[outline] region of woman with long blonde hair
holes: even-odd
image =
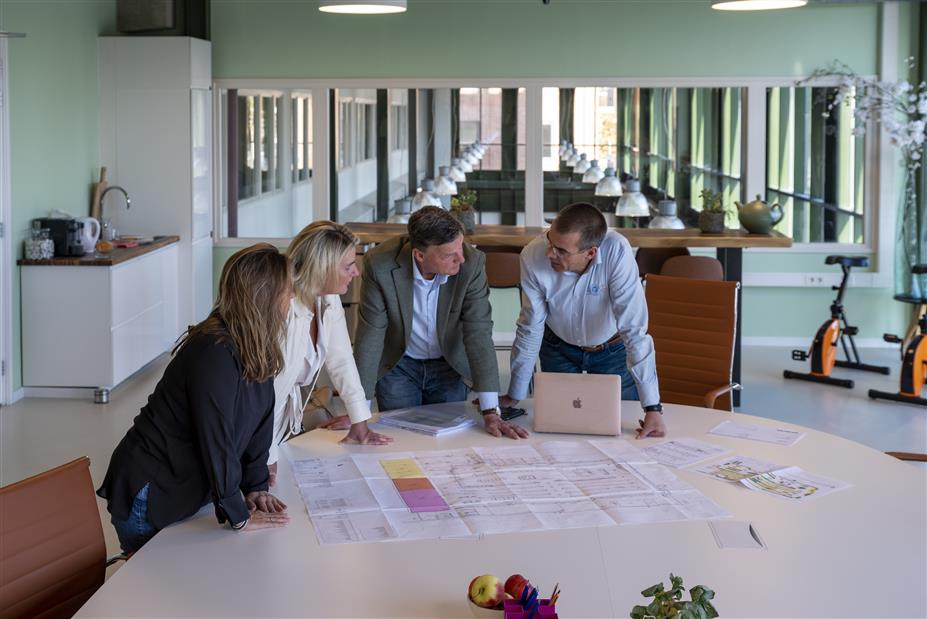
[[[351,425],[343,443],[383,445],[393,441],[389,437],[372,431],[366,426],[371,414],[355,364],[344,312],[339,295],[346,293],[351,282],[358,274],[355,255],[358,238],[345,226],[329,221],[317,221],[303,228],[293,239],[287,251],[294,273],[294,297],[288,315],[284,348],[285,369],[276,377],[274,387],[276,395],[274,434],[274,446],[270,453],[271,477],[275,477],[276,445],[302,430],[302,412],[305,405],[301,392],[301,386],[314,387],[323,363],[346,408]]]
[[[270,244],[260,244],[237,251],[223,267],[216,304],[210,315],[183,335],[161,380],[115,451],[98,495],[105,498],[124,553],[132,554],[165,526],[193,515],[204,505],[212,501],[219,523],[228,522],[232,529],[256,529],[284,526],[288,521],[286,505],[268,493],[267,459],[273,433],[273,378],[283,369],[284,359],[280,345],[292,292],[291,272],[286,257]]]

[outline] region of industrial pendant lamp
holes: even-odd
[[[398,13],[405,12],[407,7],[407,0],[320,0],[319,5],[319,10],[323,12],[333,13],[354,14],[377,14]]]
[[[809,0],[712,0],[712,8],[717,10],[734,11],[754,11],[793,8],[801,7],[806,5]]]

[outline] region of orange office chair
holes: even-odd
[[[689,249],[685,248],[672,247],[668,248],[655,248],[643,247],[638,249],[635,258],[639,271],[641,277],[651,274],[660,274],[664,263],[671,258],[679,256],[686,256],[690,255]]]
[[[664,276],[688,278],[716,281],[724,281],[723,265],[716,257],[684,255],[669,258],[663,264],[659,274]]]
[[[661,398],[663,402],[705,407],[732,411],[731,391],[740,387],[732,382],[732,373],[735,337],[738,282],[712,281],[648,274],[645,279],[645,293],[649,315],[649,332],[653,339]]]
[[[84,457],[0,489],[0,614],[4,619],[31,618],[53,619],[73,616],[103,583],[107,565],[117,559],[107,562],[104,536],[89,468],[89,458]]]

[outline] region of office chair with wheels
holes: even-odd
[[[649,315],[649,333],[653,339],[661,398],[663,402],[705,407],[732,411],[731,391],[740,387],[732,381],[733,360],[736,325],[736,303],[739,286],[738,282],[712,281],[649,274],[645,278],[645,293]]]
[[[46,619],[72,617],[103,583],[106,567],[120,557],[107,561],[104,536],[89,468],[89,458],[82,458],[21,481],[0,488],[0,599],[0,615],[5,619]]]

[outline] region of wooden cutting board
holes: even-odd
[[[104,165],[100,170],[100,180],[92,185],[92,193],[90,209],[90,216],[94,218],[102,224],[101,215],[101,208],[100,199],[108,184],[106,180],[107,169]]]

